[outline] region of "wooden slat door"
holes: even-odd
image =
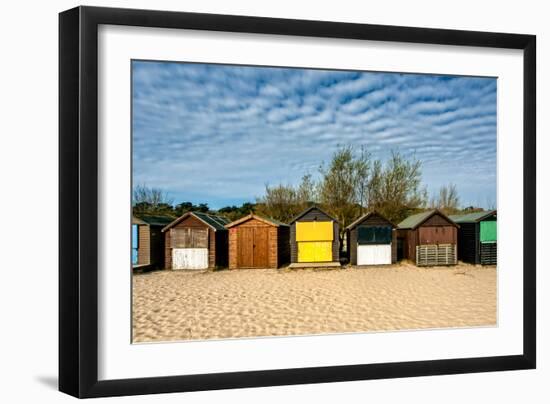
[[[237,261],[238,267],[253,267],[254,257],[254,228],[250,227],[240,227],[238,230],[238,242]]]
[[[253,267],[264,268],[268,267],[268,227],[255,227],[254,230],[254,250]]]
[[[268,241],[269,235],[267,227],[243,227],[238,228],[238,240],[237,263],[238,267],[249,268],[263,268],[268,267]]]

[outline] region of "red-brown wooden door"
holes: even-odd
[[[238,228],[238,240],[237,263],[238,267],[250,268],[255,267],[259,268],[268,266],[268,227],[243,227]]]

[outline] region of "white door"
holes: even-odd
[[[174,248],[172,251],[172,265],[173,269],[204,269],[208,268],[208,248]]]
[[[391,264],[391,244],[383,244],[379,245],[357,245],[357,265],[378,265]]]

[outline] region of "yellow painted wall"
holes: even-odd
[[[298,243],[298,262],[328,262],[332,261],[332,241],[302,241]]]
[[[333,222],[296,222],[296,241],[333,241]]]

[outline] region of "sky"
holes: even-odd
[[[318,167],[323,162],[327,163],[340,145],[365,146],[375,158],[386,160],[392,150],[422,160],[422,181],[431,196],[443,185],[455,183],[463,206],[496,207],[496,112],[497,82],[495,78],[283,68],[145,61],[132,61],[132,95],[133,183],[162,189],[170,195],[175,203],[186,201],[197,203],[206,202],[213,209],[254,201],[264,193],[265,185],[297,184],[304,174],[318,175]]]

